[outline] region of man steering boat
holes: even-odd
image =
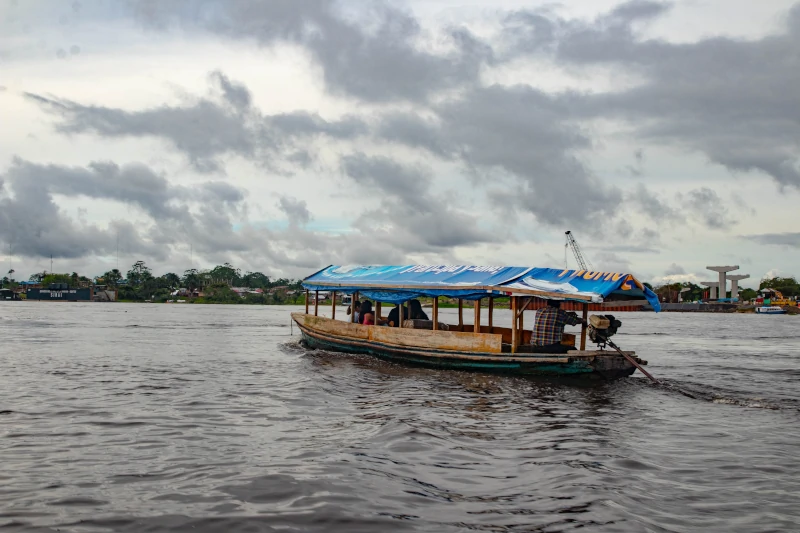
[[[561,344],[565,325],[587,325],[585,321],[578,317],[576,313],[563,311],[560,307],[560,300],[547,300],[547,306],[536,311],[535,323],[531,337],[534,353],[565,353],[570,350],[574,350],[574,347]]]

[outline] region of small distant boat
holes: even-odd
[[[757,314],[776,314],[774,315],[782,314],[786,314],[787,312],[786,310],[778,306],[763,306],[754,308]]]
[[[525,329],[523,323],[524,312],[534,298],[572,301],[582,304],[583,318],[587,320],[590,303],[610,308],[619,305],[642,305],[649,302],[656,311],[661,310],[657,295],[629,274],[521,267],[445,266],[410,265],[398,266],[351,266],[329,266],[304,279],[303,286],[306,290],[305,311],[291,314],[301,331],[304,344],[312,348],[355,354],[367,354],[395,362],[439,368],[548,376],[580,376],[611,379],[628,376],[647,362],[636,357],[634,353],[586,349],[587,335],[602,348],[589,327],[584,326],[578,344],[574,335],[565,334],[562,343],[572,348],[558,354],[535,352],[530,343],[530,329]],[[400,327],[353,324],[353,314],[336,321],[336,293],[368,298],[375,303],[373,314],[380,320],[382,303],[398,304]],[[432,320],[404,320],[404,303],[419,297],[433,298]],[[509,298],[512,316],[510,327],[499,327],[493,323],[494,300],[498,297]],[[455,298],[459,304],[457,324],[439,323],[439,297]],[[332,292],[331,318],[318,316],[320,291]],[[471,302],[475,312],[473,324],[464,324],[463,317],[463,301]],[[488,301],[488,325],[480,324],[481,301]]]

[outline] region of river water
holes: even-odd
[[[741,315],[620,313],[623,326],[615,341],[649,361],[648,369],[665,383],[655,386],[639,374],[615,382],[587,385],[397,366],[367,357],[309,351],[298,345],[298,328],[290,328],[290,307],[7,302],[0,305],[0,529],[84,532],[220,531],[423,532],[692,531],[800,531],[800,317]]]

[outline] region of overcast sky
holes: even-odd
[[[329,264],[495,264],[563,267],[565,259],[564,231],[572,230],[595,269],[631,272],[650,282],[715,280],[706,264],[739,264],[753,286],[766,274],[800,275],[800,4],[789,0],[564,1],[426,0],[384,2],[304,0],[80,0],[74,1],[0,0],[0,259],[21,280],[40,270],[73,271],[91,276],[144,259],[157,274],[232,262],[237,268],[299,278]]]

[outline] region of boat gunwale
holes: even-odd
[[[595,351],[579,350],[573,350],[563,355],[545,354],[503,355],[491,352],[462,352],[451,350],[427,349],[420,347],[412,347],[367,339],[367,340],[320,331],[310,327],[295,318],[295,316],[315,316],[292,312],[292,318],[304,334],[308,334],[320,340],[328,338],[333,341],[343,342],[365,347],[373,346],[426,357],[434,357],[470,361],[502,362],[513,363],[555,363],[566,364],[578,361],[585,361],[590,362],[599,357],[623,357],[614,352],[599,350]],[[635,356],[635,352],[623,352],[633,357],[642,365],[647,363]],[[326,317],[314,317],[318,319],[333,320]],[[381,327],[379,326],[364,326],[368,327]]]

